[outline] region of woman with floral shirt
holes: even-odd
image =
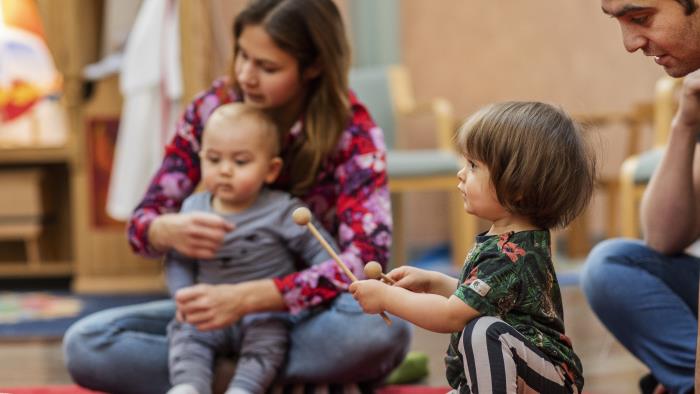
[[[595,175],[595,161],[576,125],[563,111],[544,103],[510,102],[486,107],[474,115],[462,126],[458,138],[459,147],[466,159],[466,166],[457,174],[466,212],[492,222],[491,230],[478,236],[458,279],[439,273],[405,266],[392,271],[387,275],[396,282],[393,286],[370,280],[353,283],[349,289],[367,313],[377,313],[385,310],[429,330],[452,334],[446,358],[448,381],[456,393],[580,393],[583,386],[582,366],[564,330],[563,311],[560,292],[551,258],[549,229],[565,226],[584,210],[592,194]]]
[[[285,167],[273,187],[286,190],[303,200],[340,246],[340,257],[358,277],[365,262],[375,260],[386,264],[391,240],[391,221],[383,137],[364,107],[348,89],[349,47],[339,12],[331,0],[257,0],[249,4],[237,17],[234,24],[234,65],[231,77],[218,80],[189,105],[177,127],[175,138],[166,148],[162,166],[154,176],[144,198],[129,222],[129,241],[136,252],[156,257],[171,249],[194,258],[211,258],[232,226],[216,215],[200,213],[177,214],[183,200],[193,192],[200,179],[199,153],[202,130],[209,115],[221,104],[240,101],[265,110],[284,133],[280,136]],[[332,260],[311,267],[299,260],[300,271],[283,277],[251,281],[233,285],[198,285],[180,290],[176,297],[176,309],[200,330],[216,329],[233,323],[249,312],[287,310],[297,315],[290,336],[290,351],[286,369],[280,372],[282,381],[338,383],[381,381],[402,359],[409,344],[410,326],[399,320],[389,328],[377,317],[364,315],[355,301],[345,292],[350,281]],[[76,382],[86,387],[107,392],[151,393],[168,390],[166,326],[176,311],[167,301],[103,311],[83,319],[70,328],[64,340],[67,367]]]

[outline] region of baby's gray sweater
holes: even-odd
[[[223,218],[235,225],[235,229],[227,234],[224,241],[215,258],[210,260],[197,260],[188,258],[176,252],[168,253],[165,263],[168,285],[171,295],[179,289],[198,283],[218,284],[223,283],[237,283],[256,279],[271,278],[295,272],[295,259],[300,259],[310,264],[318,264],[331,258],[307,227],[297,225],[292,218],[292,211],[304,205],[301,201],[282,191],[263,189],[253,206],[243,212],[234,214],[220,214]],[[211,195],[208,191],[192,195],[184,201],[181,213],[199,211],[215,213],[211,205]],[[318,223],[314,222],[315,226],[332,246],[336,248],[334,240]]]

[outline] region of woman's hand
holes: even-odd
[[[221,284],[221,285],[200,284],[178,290],[175,296],[177,311],[184,321],[195,326],[200,330],[210,330],[224,327],[238,321],[244,315],[242,294],[240,294],[236,285]]]
[[[221,245],[226,234],[236,227],[218,215],[202,212],[192,212],[190,213],[165,214],[158,217],[151,222],[148,232],[149,241],[153,247],[161,251],[173,249],[188,257],[200,259],[210,259],[215,257],[215,253]]]
[[[200,330],[212,330],[228,326],[240,320],[245,314],[253,312],[284,310],[284,305],[282,297],[271,279],[264,279],[236,284],[221,284],[217,285],[199,284],[178,290],[175,297],[177,312],[186,322],[195,326]]]
[[[386,290],[388,286],[380,281],[372,279],[367,280],[362,280],[354,282],[349,286],[349,291],[358,302],[365,313],[372,314],[376,314],[384,311],[384,302],[386,295]]]

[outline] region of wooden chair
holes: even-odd
[[[624,157],[629,157],[639,153],[642,132],[646,127],[650,127],[653,119],[653,106],[651,102],[635,104],[632,110],[621,112],[588,113],[571,115],[577,122],[583,125],[586,130],[605,131],[618,131],[623,130],[626,134],[626,142],[624,146]],[[606,222],[605,227],[605,238],[619,237],[620,232],[619,203],[620,199],[619,186],[619,176],[606,176],[601,174],[596,183],[596,191],[603,193],[604,198]],[[586,257],[592,245],[589,230],[589,219],[586,213],[580,216],[565,229],[566,237],[566,254],[571,257]]]
[[[670,132],[671,122],[677,108],[676,90],[680,87],[682,80],[664,76],[657,81],[655,88],[653,116],[653,148],[640,154],[629,157],[622,164],[619,180],[621,233],[622,237],[641,238],[639,219],[639,205],[643,192],[663,154],[664,148]]]
[[[444,190],[450,194],[449,217],[451,224],[451,237],[452,259],[455,266],[461,267],[468,248],[472,245],[477,229],[477,218],[464,213],[462,200],[456,188],[458,182],[456,174],[462,166],[462,159],[454,152],[452,139],[456,128],[456,124],[451,103],[442,98],[434,98],[426,102],[417,102],[414,97],[410,79],[407,69],[399,65],[384,65],[370,67],[354,68],[350,74],[350,87],[368,108],[374,120],[383,130],[388,149],[387,158],[387,168],[389,179],[389,187],[392,194],[392,214],[394,222],[394,230],[392,260],[394,266],[406,263],[405,225],[403,220],[404,208],[401,194],[410,191]],[[395,142],[397,118],[415,114],[420,112],[432,114],[434,125],[431,131],[436,134],[436,149],[407,150],[397,149]]]

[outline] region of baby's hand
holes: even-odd
[[[376,314],[384,311],[384,301],[386,294],[387,285],[377,280],[363,280],[354,282],[350,285],[349,290],[352,295],[359,303],[365,313],[372,314]]]

